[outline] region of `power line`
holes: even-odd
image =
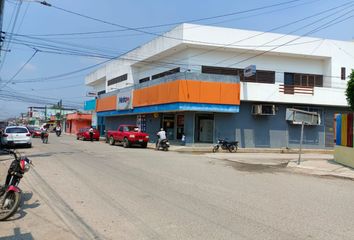
[[[349,7],[353,7],[354,3],[353,3],[348,6],[344,6],[346,7],[345,9],[341,9],[335,12],[325,16],[315,21],[300,27],[296,29],[291,31],[284,35],[282,35],[271,40],[259,46],[260,47],[267,47],[267,44],[277,41],[294,33],[298,31],[306,28],[310,26],[320,22],[334,15],[335,14],[340,13],[344,10],[345,10]],[[257,50],[257,48],[252,48],[254,49],[249,49],[231,57],[215,63],[216,65],[227,61],[253,51]],[[271,49],[276,49],[280,47],[287,46],[293,42],[294,41],[287,43],[284,46],[284,43],[277,45],[279,46],[273,46],[275,47]],[[309,34],[305,35],[301,35],[297,37],[296,38],[295,40],[301,39],[300,38],[308,35]],[[343,7],[341,4],[341,6],[334,8],[331,9],[331,11],[338,8],[342,8]],[[325,11],[323,12],[329,12],[327,11],[329,10]]]
[[[33,54],[30,57],[18,70],[8,81],[4,83],[1,87],[2,88],[6,87],[9,83],[15,79],[15,78],[23,69],[34,57],[37,54],[38,50],[35,50]]]
[[[66,76],[70,74],[75,73],[79,71],[84,71],[102,64],[109,61],[105,61],[101,63],[100,63],[96,65],[96,64],[92,66],[87,67],[83,69],[80,69],[77,71],[67,73],[53,76],[43,78],[39,78],[40,80],[53,79],[53,78]],[[322,13],[330,11],[339,7],[345,6],[347,4],[351,3],[352,1],[351,2],[344,4],[335,8],[330,9],[319,13],[317,14],[312,15],[303,19],[296,21],[294,22],[298,22],[305,19],[312,17],[316,15],[322,14]],[[291,23],[287,24],[277,27],[278,28],[290,25]],[[262,33],[251,36],[252,37],[258,36],[265,33],[266,32]],[[130,59],[128,60],[143,61],[139,59],[140,60],[133,59]],[[247,39],[241,39],[243,40],[238,40],[240,41],[244,41]],[[149,61],[147,61],[145,62],[151,63],[153,63]],[[173,64],[171,63],[163,63],[166,64]],[[273,30],[277,28],[274,28],[270,30]],[[117,57],[115,58],[111,58],[114,59],[119,58]],[[216,48],[221,48],[219,47],[218,47]],[[210,50],[207,51],[210,52]],[[36,80],[34,79],[33,79],[31,80]],[[249,37],[248,39],[250,39]],[[226,46],[225,44],[224,46]],[[199,53],[198,55],[200,55]],[[124,59],[123,57],[122,59]],[[176,65],[175,63],[174,65]]]
[[[242,60],[237,62],[230,65],[229,66],[237,65],[238,64],[247,61],[265,54],[278,48],[284,46],[289,43],[293,42],[299,39],[300,38],[308,35],[319,31],[334,25],[342,22],[349,19],[354,17],[354,15],[352,15],[348,17],[343,19],[336,22],[334,21],[339,19],[343,16],[354,11],[353,10],[352,8],[351,10],[344,14],[324,24],[319,27],[304,34],[291,40],[286,42],[281,46],[275,47],[266,51],[264,51],[260,53]]]
[[[223,18],[229,16],[237,15],[261,10],[280,6],[301,1],[302,0],[290,0],[292,1],[288,1],[269,5],[267,5],[255,8],[228,13],[214,16],[201,18],[175,22],[170,23],[147,26],[138,27],[134,28],[115,23],[93,17],[92,17],[79,13],[66,9],[56,6],[45,1],[34,1],[32,2],[37,2],[43,5],[50,7],[72,14],[92,20],[110,25],[111,25],[122,28],[124,28],[119,31],[138,31],[147,34],[151,34],[156,36],[156,34],[148,32],[143,31],[143,29],[159,28],[162,27],[178,25],[187,22],[191,23],[203,21],[212,19]]]
[[[201,56],[214,51],[221,49],[225,48],[223,47],[233,46],[237,43],[238,43],[252,39],[256,37],[258,37],[267,33],[273,32],[282,28],[287,27],[292,25],[321,15],[325,13],[330,12],[337,9],[350,6],[354,6],[353,1],[351,1],[340,5],[314,14],[300,19],[295,21],[290,22],[270,29],[264,32],[261,32],[242,39],[232,42],[228,44],[225,44],[221,46],[217,46],[213,48],[194,55],[192,56],[188,56],[188,58],[193,58],[199,56]],[[283,35],[282,34],[281,38],[288,35],[290,33]],[[275,41],[270,41],[266,43],[266,44],[276,41],[274,40]],[[264,46],[266,46],[263,44],[257,47]],[[299,27],[298,30],[303,28],[304,27]],[[292,30],[291,34],[297,31],[293,31]],[[275,47],[279,47],[279,45],[277,46],[273,46]],[[249,51],[248,49],[247,52]]]
[[[116,29],[114,30],[95,31],[83,32],[60,33],[44,34],[27,34],[27,36],[49,37],[56,36],[67,36],[84,35],[103,34],[107,33],[124,32],[129,30],[123,29]],[[224,20],[208,24],[209,25],[214,25],[227,22],[238,20],[246,19],[251,17],[255,17],[288,9],[300,6],[314,3],[319,1],[321,0],[315,0],[307,2],[306,2],[277,9],[269,11],[258,13],[251,15],[235,18],[228,20]],[[144,33],[137,33],[133,34],[129,34],[113,36],[84,37],[81,37],[78,39],[104,38],[122,37],[131,36],[136,36],[146,34]],[[187,20],[173,23],[165,24],[163,25],[169,26],[178,25],[184,23],[190,23],[202,21],[203,20],[197,19],[193,19],[195,20]],[[137,27],[137,29],[156,28],[162,26],[160,25],[155,25],[153,26]],[[193,26],[189,28],[195,28],[204,27],[202,26]],[[163,33],[166,31],[160,31],[158,32],[154,32],[157,33]],[[215,17],[209,17],[210,19],[219,18],[214,16]],[[71,38],[73,39],[77,39],[79,38]],[[62,39],[64,38],[59,38]]]
[[[13,33],[14,33],[15,28],[16,24],[20,11],[22,3],[22,1],[20,1],[17,6],[17,11],[16,9],[14,21],[10,32]],[[8,52],[6,51],[4,54],[3,60],[1,61],[0,66],[0,73],[2,69]],[[12,36],[11,35],[7,43],[6,48],[8,48],[8,50],[11,43]]]
[[[93,17],[79,13],[66,9],[50,4],[45,1],[34,1],[40,3],[43,5],[55,8],[64,12],[68,13],[88,19],[98,22],[122,28],[127,30],[139,32],[159,37],[176,40],[182,40],[179,38],[173,37],[166,34],[160,34],[143,30],[138,28],[135,28],[111,22]],[[239,14],[241,12],[247,12],[259,10],[272,7],[286,4],[299,1],[301,0],[293,0],[291,1],[284,2],[282,3],[274,4],[266,6],[255,8],[248,10],[240,11],[236,13]],[[207,42],[198,41],[194,41],[192,42],[199,43],[205,43]],[[230,14],[223,14],[223,16],[232,15]]]
[[[47,97],[29,94],[26,92],[27,93],[17,91],[9,87],[6,87],[12,91],[9,91],[5,90],[1,93],[0,97],[6,97],[12,99],[20,100],[23,101],[42,103],[48,104],[48,103],[52,104],[57,102],[57,101],[61,99],[57,98]],[[76,102],[72,101],[65,101],[69,104],[73,106],[81,106],[81,103]]]

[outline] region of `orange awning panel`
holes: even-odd
[[[161,104],[180,102],[201,103],[217,104],[240,105],[240,83],[211,82],[190,80],[177,80],[175,81],[135,90],[134,93],[133,106],[138,107]]]
[[[117,101],[117,97],[115,94],[114,96],[104,97],[106,98],[97,99],[96,107],[96,111],[99,112],[112,110],[116,110]]]

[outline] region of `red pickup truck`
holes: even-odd
[[[146,148],[149,140],[149,135],[146,133],[140,132],[138,127],[133,125],[120,125],[116,131],[114,130],[108,130],[106,136],[106,142],[107,142],[111,145],[115,145],[115,143],[122,143],[123,147],[127,148],[133,145],[139,145],[144,148]]]

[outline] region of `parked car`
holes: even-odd
[[[149,136],[147,133],[141,132],[137,126],[131,125],[120,125],[116,131],[112,130],[107,131],[106,138],[106,143],[107,141],[110,145],[114,145],[116,143],[122,143],[125,148],[129,147],[133,145],[139,145],[144,148],[146,148],[149,140]]]
[[[31,136],[31,134],[27,128],[23,126],[9,126],[5,128],[5,129],[2,136],[2,140],[1,140],[3,145],[7,146],[11,144],[20,145],[25,145],[28,147],[32,147]]]
[[[90,128],[81,128],[77,134],[77,140],[81,139],[84,140],[90,140],[90,136],[89,131]],[[98,130],[96,129],[94,129],[93,139],[97,141],[99,140],[100,136],[100,134]]]
[[[39,127],[35,126],[27,126],[27,128],[31,134],[31,135],[33,138],[38,137],[42,136],[41,135],[41,131]]]

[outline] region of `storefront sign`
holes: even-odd
[[[251,65],[247,67],[244,69],[244,77],[250,77],[256,74],[256,65]]]
[[[121,92],[120,91],[117,97],[117,109],[119,110],[123,110],[132,109],[132,92],[130,89],[129,91]]]

